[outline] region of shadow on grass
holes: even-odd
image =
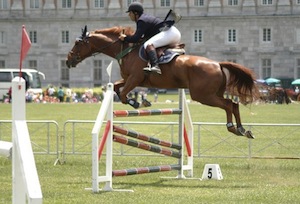
[[[226,188],[233,189],[246,189],[255,188],[252,186],[243,184],[237,185],[236,183],[234,184],[230,184],[220,181],[214,180],[206,181],[202,181],[199,179],[175,179],[161,178],[159,181],[146,183],[145,181],[137,182],[115,182],[113,186],[113,189],[117,191],[121,189],[131,189],[150,188],[148,187],[155,188],[159,188],[174,189],[174,190],[179,188],[190,189],[195,189],[199,188],[206,189],[222,189]],[[111,191],[101,191],[98,193],[106,193]]]

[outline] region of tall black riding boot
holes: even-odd
[[[159,67],[157,54],[155,49],[153,45],[148,45],[146,49],[146,52],[148,56],[150,61],[150,65],[152,66],[148,67],[145,67],[143,70],[147,72],[154,72],[158,74],[161,74],[161,69]]]

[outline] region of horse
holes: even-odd
[[[288,95],[287,90],[283,89],[285,88],[277,87],[271,87],[269,90],[269,95],[268,100],[272,102],[274,102],[278,104],[282,104],[284,103],[288,104],[291,103],[290,97]]]
[[[245,105],[252,102],[259,97],[259,93],[255,83],[255,79],[253,71],[239,64],[231,62],[219,62],[200,56],[181,54],[174,57],[169,63],[159,65],[162,71],[161,75],[143,72],[143,68],[147,66],[147,62],[139,57],[139,49],[143,44],[136,44],[134,45],[118,40],[121,33],[128,35],[134,34],[134,30],[130,27],[115,26],[115,27],[101,29],[88,32],[86,27],[82,31],[82,35],[77,38],[73,47],[67,56],[66,64],[69,68],[76,67],[76,65],[85,59],[96,54],[101,53],[116,59],[120,67],[120,73],[122,78],[114,83],[114,90],[123,104],[129,104],[136,108],[142,107],[136,105],[137,102],[132,99],[128,98],[128,93],[138,86],[142,87],[171,89],[178,88],[184,88],[189,89],[191,99],[205,105],[213,107],[218,107],[225,110],[227,121],[226,126],[228,131],[238,136],[244,136],[248,138],[254,139],[254,136],[250,130],[246,131],[242,125],[239,109],[239,104],[234,102],[230,99],[224,99],[224,91],[239,97],[241,103]],[[235,116],[236,126],[232,123]]]
[[[295,101],[300,101],[300,93],[296,92],[294,89],[288,88],[290,89],[285,89],[286,92],[288,97],[292,100]]]

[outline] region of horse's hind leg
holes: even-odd
[[[191,93],[191,98],[194,100],[206,105],[214,107],[218,107],[226,111],[227,122],[226,126],[229,132],[231,132],[237,135],[239,135],[234,125],[233,124],[232,116],[233,112],[233,104],[231,100],[216,96],[216,95],[211,96],[207,96],[204,98],[198,95],[196,97],[195,95]]]
[[[240,118],[238,104],[233,103],[231,99],[226,99],[221,97],[215,96],[206,96],[205,98],[192,96],[192,93],[191,95],[192,99],[197,101],[201,103],[209,106],[218,107],[224,110],[225,110],[226,114],[227,122],[226,126],[228,131],[236,135],[240,136],[244,135],[242,132],[240,127],[242,127]],[[234,115],[236,119],[238,129],[234,126],[233,122],[233,118],[232,115]]]
[[[232,102],[233,112],[234,117],[235,117],[237,128],[237,132],[239,135],[243,135],[247,137],[248,138],[253,139],[255,138],[250,130],[246,131],[243,127],[241,121],[240,113],[239,108],[239,104],[237,103]]]

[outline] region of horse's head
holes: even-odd
[[[86,25],[84,29],[82,29],[82,34],[80,37],[76,38],[75,44],[71,50],[68,54],[66,63],[69,68],[74,67],[76,67],[76,65],[86,58],[92,55],[92,52],[91,45],[89,42],[89,34],[87,31],[87,27]]]

